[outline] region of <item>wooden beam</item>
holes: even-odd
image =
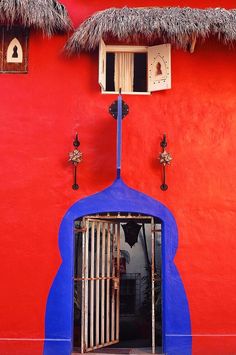
[[[189,51],[190,53],[194,53],[196,42],[197,38],[195,33],[194,35],[193,33],[192,38],[190,45]]]

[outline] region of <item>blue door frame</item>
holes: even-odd
[[[96,213],[121,212],[139,213],[159,218],[162,222],[162,292],[163,314],[163,350],[165,354],[172,355],[191,355],[192,351],[191,323],[187,299],[181,279],[177,269],[174,263],[174,259],[178,245],[178,235],[177,226],[174,218],[170,211],[162,204],[156,200],[142,193],[130,188],[119,178],[108,188],[96,194],[78,201],[68,210],[61,223],[59,234],[59,246],[62,259],[61,265],[54,280],[50,290],[47,302],[45,318],[45,332],[44,355],[70,355],[73,349],[73,292],[74,254],[74,221],[79,218]]]

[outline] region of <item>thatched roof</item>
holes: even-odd
[[[236,39],[236,9],[230,10],[219,8],[200,9],[173,7],[163,8],[154,7],[152,8],[131,8],[126,7],[122,8],[112,8],[102,11],[96,13],[82,23],[72,36],[67,43],[66,48],[67,52],[71,54],[83,51],[90,51],[95,49],[98,45],[101,38],[105,40],[111,38],[129,43],[138,44],[141,42],[150,45],[156,44],[160,41],[168,42],[179,48],[187,49],[190,43],[197,38],[204,39],[212,35],[226,43],[233,43]]]
[[[71,22],[67,12],[64,6],[55,0],[0,0],[0,24],[10,26],[17,24],[28,28],[32,27],[36,29],[42,30],[44,34],[51,35],[56,32],[67,32],[71,27]]]

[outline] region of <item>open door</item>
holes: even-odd
[[[99,84],[104,92],[106,89],[106,46],[102,38],[99,44]]]
[[[120,224],[113,221],[104,220],[96,218],[83,218],[82,246],[82,303],[81,326],[81,353],[83,353],[114,344],[119,342],[119,315],[120,291]]]

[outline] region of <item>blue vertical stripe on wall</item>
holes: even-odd
[[[118,97],[118,101],[117,106],[118,106],[117,113],[117,151],[117,178],[120,178],[121,176],[121,166],[122,148],[122,98],[121,93]]]

